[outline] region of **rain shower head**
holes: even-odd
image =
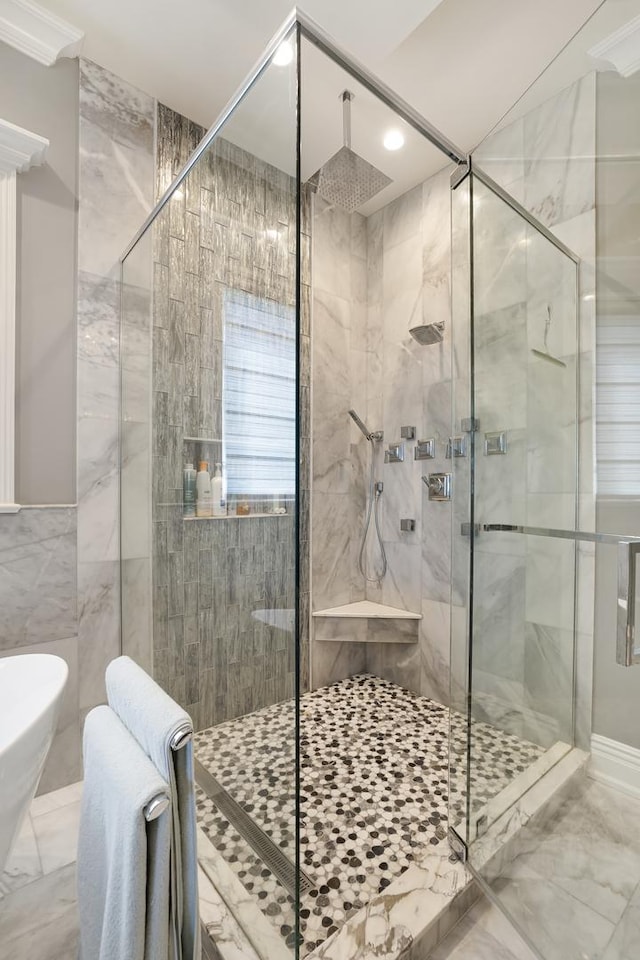
[[[351,148],[351,101],[355,95],[346,89],[341,95],[343,106],[343,129],[344,145],[310,178],[310,182],[321,196],[330,203],[339,206],[352,213],[391,183],[391,179],[357,154]]]
[[[421,345],[428,345],[443,342],[445,322],[433,322],[428,324],[422,324],[415,326],[409,330],[410,335]]]

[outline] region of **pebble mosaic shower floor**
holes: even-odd
[[[301,898],[301,956],[308,954],[399,875],[430,846],[447,841],[449,711],[440,704],[373,676],[359,675],[304,695],[301,699],[301,863],[314,888]],[[295,718],[293,701],[287,701],[200,732],[195,737],[196,758],[292,862],[295,858]],[[287,891],[206,794],[198,788],[197,803],[199,824],[290,947],[293,943],[294,905]],[[476,803],[485,803],[544,752],[540,747],[481,724],[474,724],[474,758],[472,784]],[[452,796],[454,809],[462,811],[462,796]]]

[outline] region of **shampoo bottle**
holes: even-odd
[[[199,517],[212,517],[212,511],[211,479],[208,470],[208,462],[202,460],[199,464],[199,470],[197,474],[196,483],[197,498],[196,507],[196,515]]]
[[[226,516],[227,511],[225,494],[224,489],[224,480],[222,474],[222,466],[220,462],[216,463],[215,472],[212,482],[212,491],[213,515],[217,517]]]
[[[195,517],[196,513],[196,472],[192,463],[187,463],[183,472],[183,513],[185,517]]]

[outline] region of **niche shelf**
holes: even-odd
[[[369,601],[363,600],[313,612],[314,624],[314,639],[325,642],[413,644],[418,642],[419,621],[423,618],[421,614]]]

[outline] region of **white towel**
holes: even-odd
[[[114,712],[108,706],[98,706],[86,718],[83,738],[84,780],[77,863],[78,905],[80,921],[80,960],[165,960],[168,956],[170,892],[170,846],[171,818],[168,810],[150,824],[145,821],[144,808],[156,796],[169,796],[168,785]]]
[[[192,730],[192,723],[188,714],[158,686],[147,673],[128,657],[124,656],[111,661],[106,672],[106,685],[108,702],[170,785],[173,811],[171,887],[172,891],[172,914],[176,938],[173,946],[176,960],[200,960],[200,938],[197,869],[196,822],[192,743],[187,744],[177,751],[172,750],[171,745],[174,734],[187,723]]]

